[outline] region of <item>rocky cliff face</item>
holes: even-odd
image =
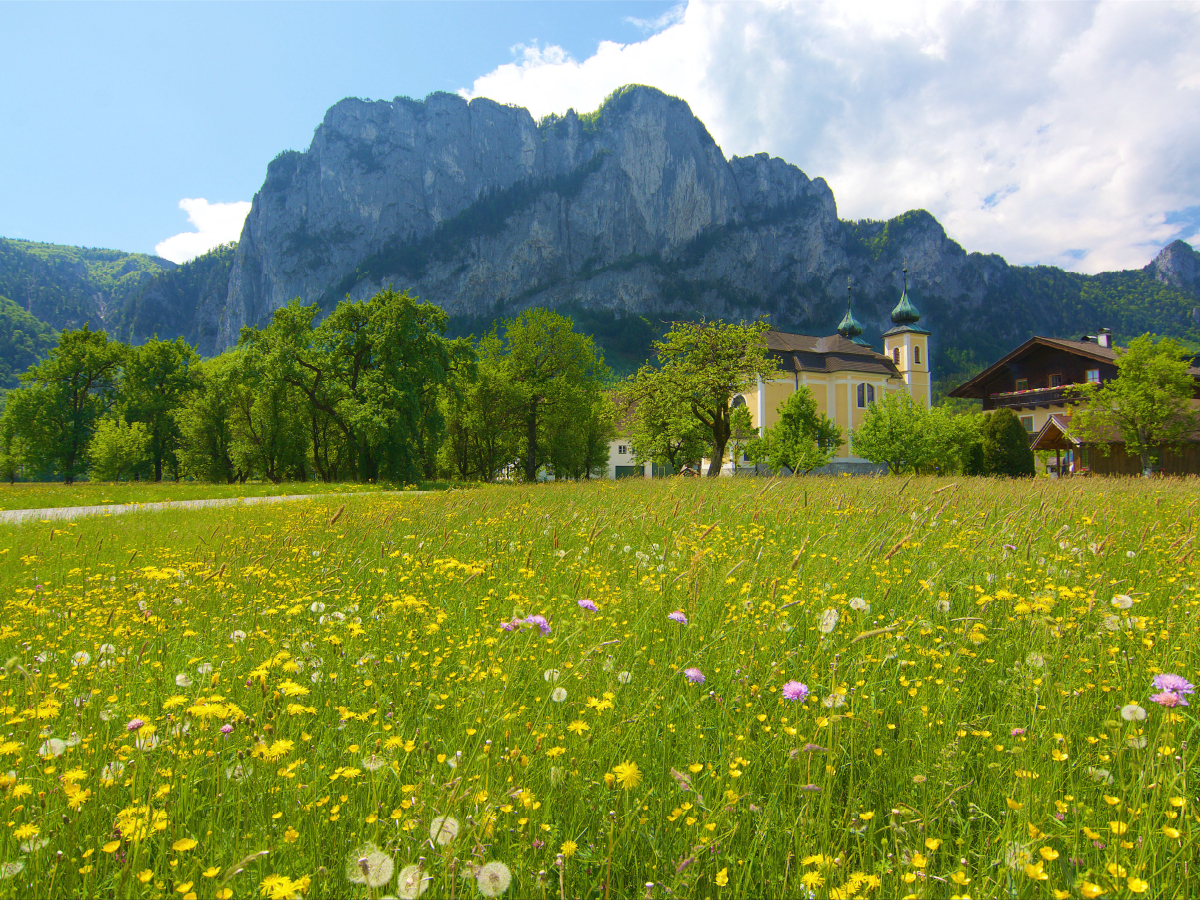
[[[828,184],[765,154],[728,160],[686,103],[649,87],[618,90],[596,113],[580,117],[573,112],[536,123],[525,109],[438,93],[421,102],[343,100],[329,110],[305,153],[286,152],[271,162],[236,249],[215,348],[231,346],[243,325],[263,324],[293,297],[330,309],[342,296],[364,297],[389,284],[407,289],[466,321],[486,320],[534,305],[615,316],[751,318],[766,314],[778,328],[828,333],[844,312],[847,282],[854,284],[856,313],[873,337],[886,328],[907,264],[913,293],[935,341],[967,345],[986,357],[1033,333],[1062,334],[1106,324],[1089,320],[1099,308],[1078,303],[1085,277],[1050,268],[1011,268],[999,257],[965,253],[924,210],[883,222],[842,222]]]

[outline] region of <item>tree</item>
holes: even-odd
[[[80,329],[63,332],[48,358],[21,376],[22,386],[8,395],[9,403],[15,403],[13,427],[29,447],[29,461],[37,468],[45,468],[59,475],[69,484],[86,470],[88,447],[98,420],[111,409],[117,399],[122,362],[128,349],[126,345],[109,341],[105,332],[93,332],[86,325]]]
[[[854,453],[870,462],[887,465],[892,475],[915,470],[926,462],[929,454],[929,412],[914,401],[906,389],[886,393],[882,400],[868,405],[862,426],[851,431],[851,441]]]
[[[1017,477],[1033,476],[1035,472],[1035,461],[1028,434],[1014,410],[1001,408],[985,414],[980,429],[983,452],[983,467],[985,475]]]
[[[198,384],[194,370],[200,356],[182,337],[163,342],[156,337],[140,346],[131,350],[125,363],[121,405],[129,422],[143,422],[150,441],[148,450],[153,467],[154,481],[161,482],[164,464],[177,480],[179,473],[179,461],[177,457],[181,436],[175,411],[180,408]]]
[[[513,391],[509,398],[517,404],[513,411],[520,415],[524,429],[524,447],[520,462],[525,481],[533,482],[541,465],[548,461],[547,447],[541,445],[554,418],[577,403],[579,408],[590,408],[610,374],[601,354],[590,337],[573,332],[572,319],[544,309],[528,308],[517,317],[504,321],[505,372]]]
[[[690,413],[699,423],[710,448],[709,477],[719,476],[732,430],[732,399],[761,380],[768,380],[777,369],[777,362],[768,356],[764,333],[770,328],[765,322],[736,324],[702,322],[675,322],[670,331],[654,347],[660,366],[657,371],[647,365],[640,370],[631,390],[631,401],[641,403],[645,391],[661,394],[660,401]]]
[[[490,482],[517,460],[522,444],[523,425],[518,392],[510,383],[506,373],[502,341],[494,329],[481,338],[476,346],[477,362],[475,369],[458,368],[442,391],[442,406],[446,430],[440,453],[441,463],[450,476],[464,481],[478,479]]]
[[[632,377],[629,385],[620,394],[619,406],[626,410],[626,424],[635,461],[642,464],[649,463],[668,467],[674,472],[680,472],[685,465],[699,462],[706,451],[706,430],[690,408],[671,395],[666,382],[655,369],[645,367]]]
[[[19,473],[25,471],[31,459],[31,449],[28,439],[19,431],[17,423],[24,414],[20,409],[21,397],[28,399],[31,395],[27,393],[12,392],[7,397],[3,412],[0,416],[0,478],[9,481],[10,485],[14,483]]]
[[[927,426],[929,438],[928,454],[922,468],[939,475],[958,474],[983,474],[982,451],[982,441],[980,433],[980,416],[972,413],[959,404],[940,404],[929,411]]]
[[[753,425],[753,420],[749,408],[743,405],[732,408],[730,419],[730,440],[728,444],[732,473],[736,475],[743,456],[749,458],[748,449],[759,440],[759,429]]]
[[[1129,347],[1117,350],[1118,377],[1103,384],[1073,385],[1070,391],[1080,402],[1070,420],[1070,434],[1086,443],[1098,444],[1106,450],[1118,435],[1130,452],[1139,456],[1144,474],[1150,474],[1159,460],[1162,446],[1181,443],[1200,429],[1200,417],[1190,406],[1198,385],[1188,371],[1192,354],[1176,340],[1167,337],[1156,343],[1154,335],[1146,334],[1132,340]]]
[[[777,473],[786,468],[794,474],[805,474],[830,462],[844,442],[842,429],[817,409],[816,401],[809,387],[803,386],[792,394],[779,409],[780,420],[767,430],[756,455],[765,459],[772,470]]]
[[[199,364],[195,369],[196,387],[173,413],[180,436],[181,444],[178,454],[181,471],[201,481],[231,484],[246,477],[246,473],[237,466],[234,460],[233,416],[238,387],[236,350]]]
[[[90,477],[97,481],[119,481],[122,475],[137,475],[144,471],[149,471],[153,461],[153,436],[147,425],[141,422],[128,423],[119,416],[107,416],[98,422],[89,450],[91,462]]]

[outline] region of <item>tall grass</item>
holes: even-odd
[[[1196,896],[1196,738],[1192,708],[1153,703],[1152,677],[1167,672],[1197,680],[1196,481],[1007,482],[866,479],[682,481],[496,488],[421,497],[359,497],[280,506],[153,514],[0,529],[2,700],[0,828],[0,896],[417,896],[621,897],[828,896]]]

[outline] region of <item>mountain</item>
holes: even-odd
[[[1047,266],[1010,266],[1000,256],[965,252],[927,211],[914,210],[886,221],[840,221],[830,185],[768,154],[728,159],[684,101],[643,86],[615,91],[596,112],[534,119],[525,109],[437,92],[423,101],[343,99],[328,110],[306,152],[285,151],[271,161],[237,244],[174,269],[167,266],[126,294],[108,320],[123,339],[183,335],[210,354],[235,344],[241,326],[266,324],[274,311],[295,297],[328,310],[347,294],[357,300],[391,284],[447,310],[454,333],[479,332],[496,318],[535,304],[569,313],[624,370],[646,358],[649,342],[673,318],[769,319],[778,329],[830,334],[845,311],[847,282],[852,283],[854,311],[873,341],[887,328],[908,266],[910,291],[929,330],[939,382],[960,380],[1034,333],[1074,337],[1106,325],[1123,337],[1151,330],[1200,344],[1196,252],[1182,241],[1170,245],[1145,269],[1086,276]]]
[[[0,293],[37,319],[59,330],[80,327],[88,321],[94,330],[107,327],[116,311],[141,288],[160,274],[175,268],[175,264],[159,257],[113,250],[86,248],[0,238]]]

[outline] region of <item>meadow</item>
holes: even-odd
[[[1200,482],[1189,480],[812,479],[691,480],[490,487],[451,493],[318,499],[279,506],[163,512],[0,527],[0,715],[0,896],[145,897],[888,897],[1187,897],[1200,895],[1196,773],[1197,581],[1194,540]]]
[[[175,482],[166,480],[158,483],[152,481],[94,482],[83,481],[69,485],[51,482],[20,482],[13,484],[0,482],[0,510],[14,510],[182,501],[186,500],[322,494],[331,493],[367,493],[407,489],[417,489],[417,485],[397,486],[352,482],[251,482],[228,485],[203,482]],[[420,485],[420,489],[438,489],[446,486],[438,482]]]

